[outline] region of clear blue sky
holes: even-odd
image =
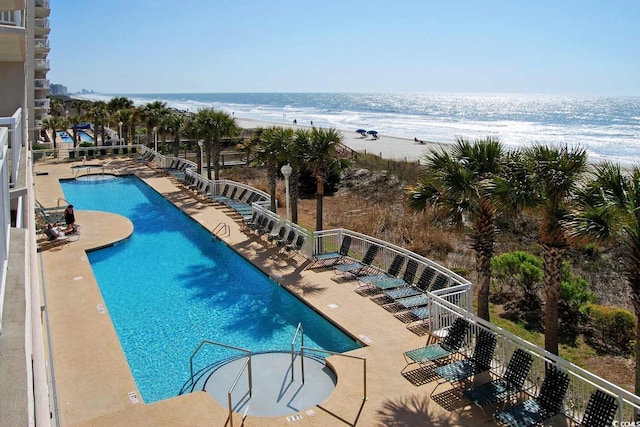
[[[71,92],[84,88],[106,93],[233,92],[402,92],[549,93],[613,95],[640,95],[640,0],[198,0],[51,0],[50,82],[66,85]]]

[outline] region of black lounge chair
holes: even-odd
[[[336,268],[337,271],[341,272],[343,276],[347,275],[351,275],[357,278],[358,276],[366,274],[378,253],[380,246],[373,244],[368,247],[368,248],[362,261],[345,264],[338,265]]]
[[[389,278],[396,278],[405,262],[406,257],[401,254],[397,254],[392,261],[389,267],[385,273],[365,276],[360,277],[357,279],[365,285],[374,286],[378,282],[385,280]]]
[[[616,413],[618,408],[617,398],[600,390],[597,390],[592,393],[588,402],[582,421],[581,426],[586,427],[603,427],[612,425]]]
[[[269,219],[270,218],[266,215],[259,215],[255,222],[253,222],[250,226],[250,230],[254,231],[258,232],[257,231],[263,227],[265,227]]]
[[[431,282],[436,272],[434,268],[430,266],[425,266],[415,286],[407,286],[384,291],[385,296],[392,302],[405,298],[421,295],[430,290]]]
[[[465,318],[457,317],[451,326],[446,336],[441,343],[428,345],[423,347],[404,352],[404,356],[407,363],[405,368],[413,364],[419,364],[420,366],[444,359],[450,357],[459,351],[470,327],[469,323]]]
[[[490,404],[504,401],[522,391],[533,361],[532,356],[522,349],[517,349],[513,354],[508,364],[505,374],[501,377],[488,382],[474,388],[463,390],[462,395],[474,404],[480,407],[484,414],[484,407]]]
[[[267,239],[268,242],[275,241],[283,240],[287,229],[285,225],[281,226],[277,233],[270,233]]]
[[[257,231],[258,235],[262,235],[271,233],[275,225],[275,220],[273,219],[269,219],[266,224],[266,225],[257,229]]]
[[[407,263],[405,270],[403,274],[402,278],[390,278],[373,283],[383,291],[412,285],[416,275],[419,264],[417,261],[411,258]]]
[[[288,252],[299,252],[304,244],[306,239],[306,237],[302,234],[298,234],[297,239],[296,237],[295,243],[290,244],[285,246],[285,251]]]
[[[291,244],[295,238],[296,233],[294,229],[290,229],[290,230],[285,239],[280,239],[276,241],[276,245],[281,247],[285,247]]]
[[[343,260],[348,257],[348,255],[352,241],[352,237],[347,235],[343,237],[339,251],[335,252],[330,252],[323,254],[319,254],[314,257],[314,263],[313,267],[327,267],[335,265],[339,263]]]
[[[228,196],[229,186],[230,188],[229,184],[225,184],[225,185],[222,192],[219,196],[210,196],[209,198],[214,201],[218,201],[218,202],[222,203],[222,201],[228,199],[227,194]]]
[[[536,425],[551,418],[560,413],[565,395],[569,385],[569,379],[568,374],[558,369],[554,366],[549,366],[537,397],[529,399],[508,408],[495,414],[494,418],[502,424],[512,427],[528,427]]]
[[[428,306],[428,296],[423,294],[408,298],[396,300],[396,303],[402,308],[410,310],[412,315],[416,321],[419,320],[425,320],[429,318],[430,314],[430,310]],[[431,292],[446,288],[449,283],[449,277],[440,273],[436,277],[429,290]]]
[[[455,385],[460,382],[476,375],[490,370],[494,352],[497,342],[496,335],[482,328],[477,335],[473,355],[469,358],[463,359],[441,366],[435,368],[435,373],[443,379],[434,388],[431,395],[433,395],[438,386],[447,382]]]

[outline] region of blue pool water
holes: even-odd
[[[58,131],[56,132],[59,138],[65,143],[73,143],[73,139],[72,135],[65,131]],[[77,130],[78,134],[79,135],[82,142],[93,142],[93,138],[88,134],[85,132],[81,130]]]
[[[79,136],[81,140],[81,142],[89,142],[93,143],[93,136],[92,138],[89,134],[82,130],[77,130]]]
[[[57,131],[58,139],[59,137],[62,141],[63,142],[67,143],[71,143],[74,141],[73,140],[72,136],[68,133],[64,131]]]
[[[303,324],[306,346],[341,352],[360,347],[357,343],[277,284],[221,242],[213,240],[208,232],[135,176],[102,182],[63,181],[62,186],[66,198],[79,210],[96,210],[113,212],[127,217],[134,223],[134,232],[131,238],[117,245],[89,253],[89,259],[131,370],[144,400],[148,403],[175,396],[190,376],[189,360],[196,347],[206,339],[256,351],[289,350],[298,322]],[[238,354],[208,346],[194,360],[194,372],[219,359]]]

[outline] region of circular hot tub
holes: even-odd
[[[321,358],[305,355],[304,360],[304,385],[302,381],[301,356],[296,353],[293,364],[294,378],[291,378],[291,354],[287,352],[254,353],[251,357],[252,387],[252,396],[249,398],[248,369],[242,370],[248,357],[240,357],[218,364],[195,375],[195,382],[187,391],[206,391],[221,405],[226,408],[228,404],[228,393],[239,375],[239,379],[232,392],[233,412],[256,416],[280,416],[293,414],[314,407],[327,399],[335,389],[337,382],[337,375]]]
[[[96,182],[105,181],[109,181],[117,178],[117,176],[113,174],[90,174],[86,175],[82,175],[75,178],[78,181]]]

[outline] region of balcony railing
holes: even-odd
[[[10,212],[9,208],[10,204],[9,195],[9,173],[10,161],[8,157],[9,135],[8,128],[0,127],[0,206],[1,204],[0,213],[0,332],[2,328],[2,324],[4,297],[4,287],[6,283],[8,263],[8,257],[10,236],[9,231],[11,225],[10,220]]]
[[[38,69],[47,69],[47,71],[50,67],[49,64],[49,60],[41,59],[35,59],[34,62],[35,68]]]
[[[45,79],[37,79],[35,80],[34,81],[34,87],[37,89],[49,89],[50,87],[50,85],[49,80]]]
[[[39,8],[50,9],[50,1],[48,0],[36,0],[35,2],[35,6]]]
[[[50,27],[48,18],[36,18],[35,21],[35,26],[41,28],[49,29]]]
[[[48,110],[50,107],[50,99],[46,98],[48,99],[36,99],[34,102],[34,107],[37,109],[44,109]]]
[[[36,49],[49,49],[50,47],[49,41],[48,39],[38,38],[34,40],[34,45]]]

